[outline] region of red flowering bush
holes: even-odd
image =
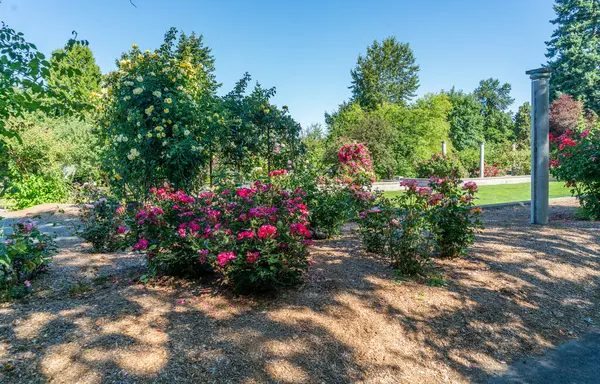
[[[503,168],[501,164],[491,165],[486,164],[488,163],[484,163],[484,177],[496,177],[505,176],[507,175],[509,170]],[[480,170],[476,170],[472,172],[475,176],[479,176],[480,174]]]
[[[550,136],[552,148],[550,166],[550,173],[559,180],[566,182],[567,187],[571,188],[571,193],[579,199],[583,216],[592,220],[600,220],[600,132],[593,133],[588,130],[578,133],[569,130],[558,137]]]
[[[152,203],[139,211],[131,228],[138,241],[133,248],[146,254],[153,271],[163,270],[190,273],[212,270],[220,272],[236,291],[263,291],[282,285],[297,283],[308,265],[308,212],[304,203],[302,189],[291,193],[271,184],[256,182],[250,187],[202,193],[196,197],[163,189],[151,190]]]

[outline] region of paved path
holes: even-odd
[[[56,235],[56,241],[60,244],[79,240],[74,229],[81,224],[77,215],[78,210],[76,205],[68,204],[43,204],[26,210],[13,212],[7,211],[0,211],[0,239],[12,233],[12,225],[20,220],[24,218],[31,218],[36,222],[41,232]]]
[[[489,384],[525,383],[530,384],[595,384],[600,383],[600,333],[591,333],[578,340],[570,341],[554,349],[539,357],[515,361],[509,368],[508,372],[502,376],[490,378]]]

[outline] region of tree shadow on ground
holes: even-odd
[[[111,256],[126,259],[108,284],[74,297],[33,298],[0,308],[0,382],[135,382],[280,383],[409,382],[484,382],[491,374],[503,371],[504,361],[537,352],[590,330],[590,322],[598,321],[600,290],[599,230],[596,224],[586,224],[573,231],[567,217],[566,226],[535,227],[523,223],[519,214],[498,222],[496,214],[467,259],[441,262],[436,268],[451,281],[447,287],[436,288],[410,281],[398,281],[384,259],[363,253],[360,241],[351,232],[339,239],[319,242],[313,252],[316,261],[303,287],[282,292],[278,297],[235,297],[217,287],[176,279],[163,286],[146,287],[128,283],[131,271],[140,272],[129,254]],[[77,252],[64,256],[65,271],[77,272]],[[92,274],[106,273],[112,263],[96,264]]]

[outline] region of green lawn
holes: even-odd
[[[530,200],[530,183],[521,183],[517,184],[510,184],[496,185],[480,186],[477,196],[478,198],[477,203],[482,205],[489,204],[512,202],[521,201],[526,201]],[[560,182],[550,182],[550,198],[565,197],[571,196],[568,188],[564,187],[564,184]],[[393,197],[403,192],[401,191],[390,191],[384,192],[384,196],[389,197]]]

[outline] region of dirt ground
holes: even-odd
[[[422,282],[397,280],[385,260],[364,253],[351,225],[339,239],[317,242],[313,249],[314,264],[304,285],[275,297],[246,298],[233,296],[217,286],[178,279],[166,280],[155,286],[142,286],[131,282],[145,272],[142,257],[131,253],[93,254],[88,245],[67,237],[49,272],[33,281],[34,292],[22,301],[0,305],[0,382],[13,383],[267,383],[441,383],[486,382],[491,376],[504,372],[510,360],[542,353],[549,348],[589,332],[597,332],[600,321],[600,224],[575,220],[575,201],[552,203],[550,227],[531,226],[528,222],[529,207],[496,208],[485,211],[486,227],[466,259],[440,262],[436,268],[448,285],[435,288]],[[53,216],[53,220],[73,220],[72,210]]]

